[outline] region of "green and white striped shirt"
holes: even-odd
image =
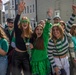
[[[73,13],[72,16],[71,16],[69,21],[66,23],[67,25],[65,29],[66,34],[64,35],[63,39],[59,39],[55,42],[57,43],[55,45],[54,42],[51,38],[48,43],[48,49],[47,47],[48,51],[48,57],[52,66],[55,67],[56,67],[56,64],[54,60],[54,56],[60,56],[65,55],[68,51],[68,41],[66,36],[67,32],[68,34],[73,24],[75,17],[75,15]]]

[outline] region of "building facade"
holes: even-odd
[[[10,18],[14,19],[16,15],[15,14],[15,0],[9,0],[10,2],[10,10],[9,8],[10,12]]]
[[[36,13],[35,9],[36,11],[35,5],[36,7],[35,2],[35,0],[24,0],[25,4],[26,2],[26,7],[22,14],[21,13],[21,18],[23,16],[27,16],[29,19],[32,27],[34,30],[34,26],[35,27],[37,23],[36,22]],[[23,0],[10,0],[6,3],[5,4],[5,12],[6,10],[5,15],[6,15],[6,19],[9,17],[14,19],[18,11],[18,4],[21,3],[19,2]],[[7,8],[8,8],[8,9],[7,10]]]
[[[8,17],[9,19],[10,15],[10,1],[8,1],[4,4],[5,8],[5,22],[7,19]]]
[[[35,0],[25,0],[23,1],[27,4],[25,5],[26,7],[21,16],[27,16],[29,18],[32,28],[35,29],[33,28],[37,25],[36,22],[36,7]]]
[[[0,23],[1,25],[3,20],[2,18],[3,14],[2,16],[2,8],[3,8],[2,4],[3,4],[2,0],[0,0]]]
[[[23,16],[27,16],[29,19],[31,23],[33,30],[34,28],[40,20],[48,18],[47,17],[47,10],[50,8],[52,8],[53,12],[52,21],[53,23],[53,18],[55,15],[59,15],[63,21],[64,19],[65,23],[69,18],[72,12],[72,4],[76,4],[76,0],[22,0],[26,3],[26,7],[24,11],[21,15],[21,18]],[[11,18],[15,18],[16,15],[18,11],[18,5],[20,1],[23,1],[21,0],[9,0],[10,2],[10,7],[8,2],[7,4],[6,2],[5,8],[7,8],[8,6],[9,11],[8,9],[9,12],[6,11],[5,13],[6,15],[6,19],[8,15],[9,17],[9,14]]]
[[[52,18],[56,15],[60,15],[63,21],[64,19],[65,23],[69,18],[72,12],[72,4],[75,4],[76,6],[76,0],[37,0],[37,13],[38,17],[37,15],[38,20],[39,22],[39,20],[47,18],[47,13],[46,13],[49,8],[52,8],[53,10],[53,14]],[[53,23],[53,20],[52,21]]]

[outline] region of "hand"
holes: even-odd
[[[30,48],[32,49],[33,48],[33,44],[30,43]]]
[[[76,5],[72,5],[73,13],[75,16],[76,14]]]
[[[59,68],[57,67],[55,67],[54,70],[56,74],[56,75],[60,75],[59,72]]]
[[[53,13],[53,11],[50,7],[50,9],[48,9],[47,14],[50,18],[51,17]]]
[[[25,7],[25,2],[21,1],[23,2],[20,2],[19,6],[18,4],[18,14],[20,14],[24,11]]]

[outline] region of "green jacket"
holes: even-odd
[[[47,21],[44,28],[43,33],[44,45],[44,50],[38,50],[34,48],[34,49],[30,51],[32,51],[31,54],[32,61],[38,61],[43,60],[47,58],[47,48],[49,37],[50,29],[52,26],[52,24],[51,23]]]

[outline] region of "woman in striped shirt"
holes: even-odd
[[[57,74],[55,75],[59,75],[59,72],[61,68],[64,68],[67,74],[68,75],[70,75],[69,68],[69,63],[67,54],[68,50],[68,41],[66,35],[65,33],[64,35],[64,32],[61,26],[62,25],[56,24],[54,24],[51,30],[53,30],[51,32],[51,36],[52,36],[48,43],[48,57],[50,61],[50,63],[51,63],[55,73]],[[71,16],[69,21],[67,22],[67,26],[65,28],[65,32],[68,33],[69,33],[70,30],[74,21],[74,20],[76,13],[76,6],[74,5],[72,6],[73,12],[72,16]]]

